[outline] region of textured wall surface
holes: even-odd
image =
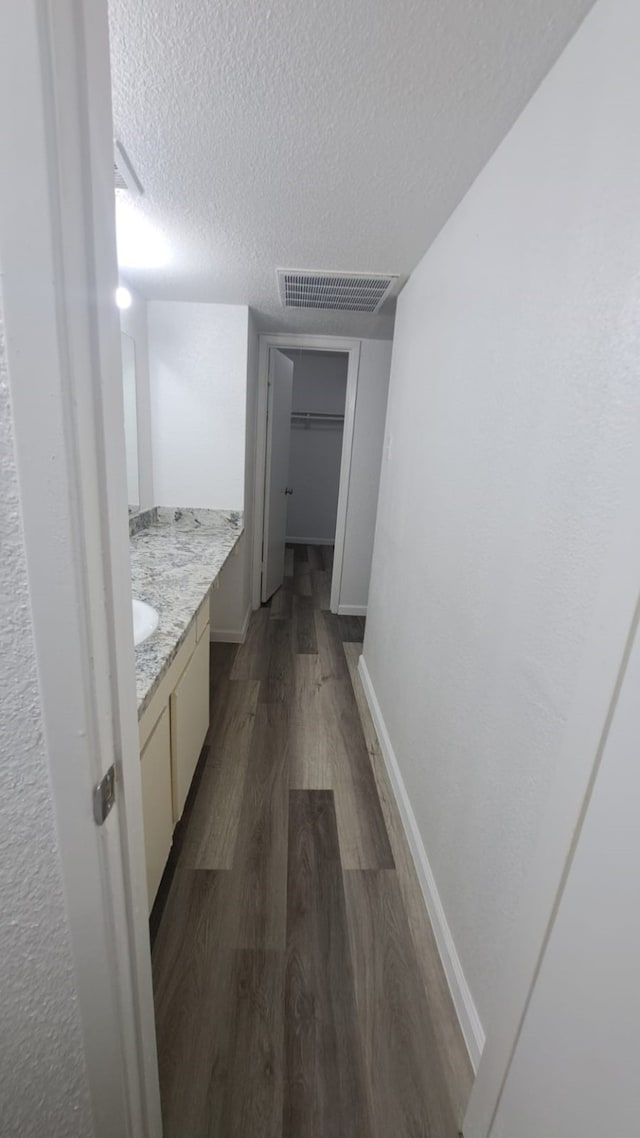
[[[391,359],[391,343],[387,341],[363,340],[361,346],[359,377],[353,444],[340,601],[341,605],[363,607],[367,606],[375,529]]]
[[[257,5],[254,0],[194,0],[176,5],[159,0],[110,0],[115,134],[125,145],[147,192],[122,208],[135,239],[128,253],[119,239],[121,253],[148,297],[251,304],[264,330],[311,331],[390,339],[393,317],[334,312],[284,311],[279,302],[276,267],[410,273],[527,101],[590,6],[593,0],[482,0],[356,0],[315,3],[283,0]],[[168,248],[164,264],[158,264],[156,230]]]
[[[2,1002],[0,1040],[0,1130],[4,1138],[83,1138],[93,1134],[79,1015],[75,1000],[75,986],[42,726],[14,450],[7,366],[0,308],[0,691],[0,894],[3,898],[0,919],[0,989]]]
[[[152,457],[154,486],[154,504],[243,510],[245,501],[245,452],[247,377],[248,313],[245,306],[162,302],[148,304],[149,364],[151,392]]]
[[[588,624],[628,475],[627,459],[639,434],[640,265],[640,81],[637,63],[640,12],[632,0],[601,0],[424,258],[402,295],[398,307],[365,650],[365,655],[468,984],[487,1032],[504,946],[536,841],[587,636],[598,637]]]

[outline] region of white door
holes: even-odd
[[[640,733],[640,637],[636,634],[593,787],[560,900],[491,1130],[491,1138],[539,1138],[637,1134],[640,1105],[638,1026],[640,1019],[640,984],[637,977],[640,958],[640,831],[637,818],[640,787],[638,756]]]
[[[278,350],[271,347],[269,361],[267,440],[263,544],[262,601],[266,602],[282,584],[284,572],[286,525],[288,495],[291,491],[288,485],[293,375],[293,363]]]

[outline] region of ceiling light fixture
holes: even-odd
[[[123,286],[119,286],[116,290],[116,305],[121,310],[125,310],[131,307],[132,301],[132,296],[130,290]]]
[[[129,199],[127,194],[116,194],[116,231],[118,264],[121,269],[144,270],[166,267],[171,260],[167,241],[153,225],[135,202]]]

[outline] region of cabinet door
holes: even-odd
[[[171,748],[169,710],[168,705],[162,713],[141,754],[141,772],[147,883],[149,912],[151,910],[172,844],[173,826],[171,771]]]
[[[209,636],[202,636],[183,674],[170,698],[174,822],[178,821],[181,816],[192,779],[209,725]]]

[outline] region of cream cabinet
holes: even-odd
[[[181,816],[209,724],[209,601],[207,597],[194,617],[181,646],[165,675],[161,679],[139,723],[144,830],[149,911],[153,905],[171,847],[174,827]]]
[[[176,824],[180,819],[195,770],[209,726],[209,641],[207,624],[183,673],[170,698],[173,802],[173,819]]]
[[[151,910],[172,844],[173,826],[171,765],[171,746],[169,708],[165,706],[141,754],[141,775],[148,902]]]

